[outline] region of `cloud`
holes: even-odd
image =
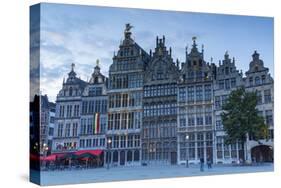
[[[214,60],[222,58],[226,49],[237,58],[237,67],[245,70],[248,66],[249,58],[254,48],[259,47],[265,64],[270,65],[270,70],[273,71],[273,40],[272,21],[268,21],[260,18],[252,17],[232,16],[192,13],[169,11],[157,11],[137,9],[115,8],[87,6],[48,4],[43,4],[41,11],[40,41],[30,41],[33,47],[31,50],[35,52],[39,44],[41,45],[40,51],[41,73],[42,81],[41,86],[43,91],[47,93],[51,99],[55,99],[55,97],[61,87],[63,77],[66,77],[71,68],[72,63],[76,63],[75,70],[78,76],[85,80],[90,77],[96,64],[96,59],[100,59],[101,70],[103,74],[108,75],[109,66],[112,62],[113,53],[118,50],[118,47],[123,36],[124,24],[131,23],[134,27],[132,30],[135,41],[148,53],[151,48],[154,52],[156,36],[162,37],[162,35],[166,35],[166,45],[169,49],[171,45],[173,59],[179,58],[181,62],[185,60],[185,47],[188,43],[190,49],[192,42],[191,38],[196,35],[199,49],[201,49],[201,44],[205,44],[205,58],[207,62],[212,55]],[[32,30],[32,35],[39,35],[38,28]],[[36,55],[31,54],[31,58],[36,59]],[[38,19],[33,22],[38,24]],[[36,74],[36,67],[33,67]]]

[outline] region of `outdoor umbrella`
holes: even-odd
[[[82,154],[77,157],[78,159],[87,158],[91,158],[95,157],[95,156],[89,153],[84,153]]]
[[[75,159],[78,157],[73,153],[67,153],[63,155],[58,157],[58,159],[62,160],[63,159]]]

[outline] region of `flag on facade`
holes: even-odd
[[[93,121],[94,133],[95,134],[99,134],[100,132],[100,114],[98,113],[94,113]]]

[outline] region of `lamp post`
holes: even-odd
[[[189,165],[189,136],[188,133],[185,137],[187,147],[186,145],[186,166],[188,169]]]
[[[109,158],[110,146],[112,141],[109,137],[109,139],[107,139],[107,153],[106,157],[107,165],[107,169],[109,169],[109,161],[110,163]]]
[[[45,165],[43,165],[46,169],[46,163],[45,159],[47,155],[47,153],[49,149],[46,143],[44,143],[43,146],[42,150],[43,148],[43,164]]]

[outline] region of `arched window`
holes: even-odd
[[[260,77],[256,76],[258,77],[255,77],[255,85],[259,85],[260,83]]]
[[[98,77],[95,77],[94,82],[95,84],[98,83]]]

